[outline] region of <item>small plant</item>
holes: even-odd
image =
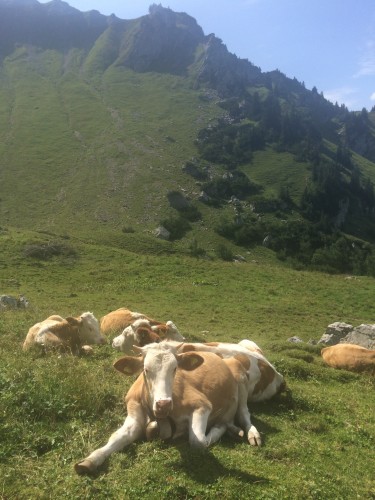
[[[219,244],[216,248],[215,252],[217,256],[221,259],[225,261],[232,261],[234,257],[234,255],[230,248],[228,247],[224,244]]]
[[[198,258],[203,256],[206,255],[206,251],[201,247],[199,245],[196,239],[194,238],[191,242],[189,246],[190,254],[193,256]]]

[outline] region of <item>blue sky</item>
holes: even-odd
[[[155,1],[178,12],[185,12],[194,17],[206,34],[213,33],[222,40],[230,52],[234,53],[239,57],[247,59],[265,71],[278,69],[291,78],[295,77],[310,89],[314,86],[328,99],[334,102],[343,103],[351,110],[360,110],[364,107],[370,110],[375,104],[375,0],[170,0],[162,1]],[[147,14],[151,0],[67,0],[70,5],[82,11],[95,9],[106,15],[113,13],[121,19],[131,19]]]

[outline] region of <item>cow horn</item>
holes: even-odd
[[[142,347],[141,347],[137,345],[133,345],[133,348],[134,352],[143,353],[143,351]]]

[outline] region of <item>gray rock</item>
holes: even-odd
[[[375,349],[375,325],[371,324],[362,324],[357,327],[355,327],[353,331],[347,334],[344,338],[340,340],[340,343],[349,343],[361,346],[370,349]]]
[[[169,240],[170,238],[170,233],[167,229],[162,226],[161,226],[154,230],[154,232],[155,236],[160,239]]]
[[[370,349],[375,349],[375,324],[362,324],[356,327],[346,323],[336,322],[328,326],[325,333],[318,342],[318,344],[333,345],[340,343],[347,343],[358,345]]]
[[[325,333],[318,342],[318,344],[330,345],[334,345],[340,342],[342,338],[343,338],[349,333],[353,330],[353,326],[349,324],[342,322],[336,322],[329,325],[328,326]]]
[[[301,339],[297,336],[293,336],[287,339],[289,342],[296,343],[303,343],[303,340]]]

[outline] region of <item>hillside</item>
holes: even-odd
[[[326,367],[316,343],[331,322],[374,323],[375,310],[374,187],[375,178],[374,137],[375,111],[351,113],[277,71],[265,74],[258,67],[229,53],[221,39],[204,34],[194,18],[153,5],[148,16],[127,21],[93,12],[82,13],[59,0],[40,5],[37,0],[0,0],[0,294],[25,295],[31,305],[25,309],[0,309],[0,472],[1,498],[8,499],[217,499],[374,498],[375,484],[371,472],[375,457],[374,376]],[[52,314],[75,317],[88,310],[99,317],[123,306],[163,321],[173,320],[188,342],[255,340],[287,381],[287,391],[273,400],[249,405],[252,421],[262,435],[263,446],[257,449],[229,435],[203,453],[190,448],[185,437],[171,442],[140,441],[111,456],[98,473],[88,477],[77,476],[73,464],[105,441],[124,421],[123,395],[135,379],[121,376],[112,367],[121,354],[108,344],[94,347],[93,356],[38,355],[21,350],[28,328]],[[170,240],[156,238],[154,231],[161,224],[170,229]],[[300,343],[288,341],[298,335]]]
[[[264,242],[284,260],[341,272],[374,273],[375,203],[373,184],[375,180],[374,112],[349,113],[345,107],[331,104],[323,96],[278,71],[264,73],[258,67],[229,53],[222,41],[213,35],[205,35],[193,17],[154,5],[147,16],[133,20],[123,20],[94,11],[82,13],[60,0],[42,4],[34,0],[0,0],[0,209],[2,225],[24,228],[131,247],[148,247],[143,243],[160,224],[168,229],[173,240],[168,249],[212,255],[216,253],[227,258]],[[344,265],[337,269],[337,251]],[[354,237],[357,243],[354,255],[351,249]]]

